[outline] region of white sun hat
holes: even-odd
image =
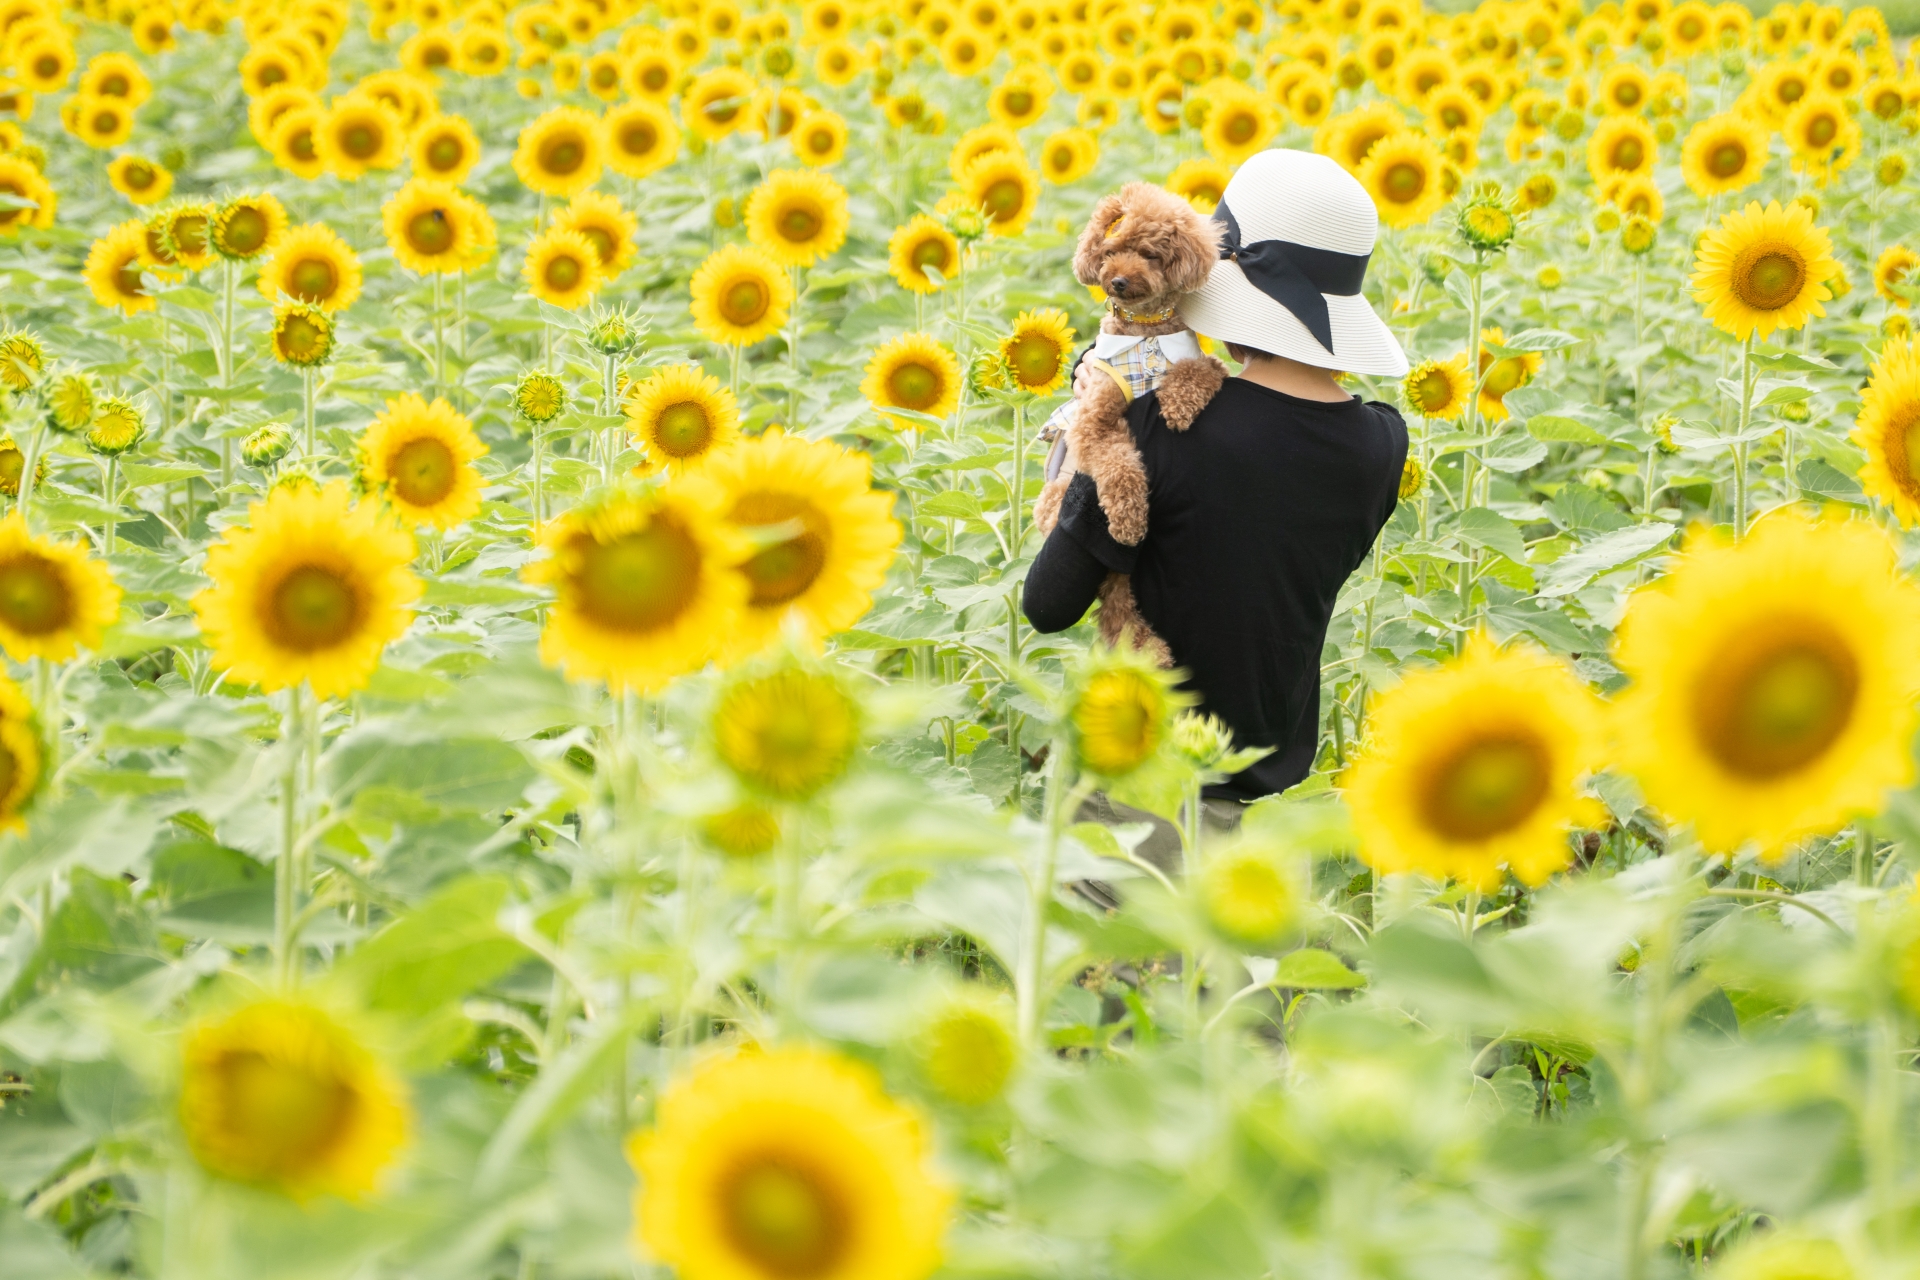
[[[1206,283],[1178,303],[1183,321],[1198,334],[1319,367],[1367,375],[1402,376],[1410,366],[1396,338],[1359,292],[1379,228],[1375,206],[1362,185],[1329,157],[1297,150],[1273,149],[1249,157],[1229,182],[1213,216],[1224,225],[1221,254]]]

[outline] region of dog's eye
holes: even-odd
[[[1159,255],[1151,251],[1142,251],[1140,255],[1143,260],[1151,264],[1158,264],[1160,260]]]

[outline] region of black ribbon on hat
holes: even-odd
[[[1330,317],[1324,295],[1349,296],[1360,294],[1370,255],[1355,255],[1276,239],[1243,243],[1238,222],[1224,201],[1218,204],[1212,217],[1224,227],[1219,257],[1236,262],[1250,283],[1292,313],[1330,354],[1334,353]]]

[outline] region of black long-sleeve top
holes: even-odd
[[[1140,614],[1167,644],[1204,711],[1220,716],[1240,746],[1272,746],[1274,752],[1207,794],[1246,801],[1287,789],[1310,773],[1318,741],[1321,653],[1336,596],[1394,510],[1407,449],[1407,431],[1397,409],[1355,398],[1332,404],[1305,400],[1231,377],[1184,434],[1170,429],[1152,393],[1131,403],[1126,417],[1149,480],[1149,534],[1136,548],[1113,540],[1090,476],[1076,476],[1064,499],[1059,522],[1028,572],[1022,605],[1030,624],[1043,633],[1065,630],[1083,618],[1108,572],[1129,573]]]

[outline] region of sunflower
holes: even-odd
[[[56,663],[68,661],[82,648],[97,649],[103,633],[119,616],[121,593],[105,563],[90,557],[84,545],[31,535],[18,509],[0,521],[0,647],[18,662],[37,657]]]
[[[958,406],[962,372],[954,353],[925,333],[909,333],[891,340],[877,349],[867,366],[860,393],[882,413],[889,409],[907,409],[936,418],[946,418]],[[917,426],[919,420],[893,419],[899,425]]]
[[[1222,163],[1237,164],[1266,148],[1278,131],[1281,122],[1275,108],[1257,93],[1232,81],[1233,89],[1221,88],[1211,94],[1211,101],[1201,133],[1203,143],[1209,155]]]
[[[25,472],[26,459],[23,451],[11,435],[0,435],[0,493],[11,499],[19,495]],[[35,485],[45,479],[44,457],[36,461]]]
[[[308,181],[315,180],[327,171],[327,160],[321,149],[321,136],[326,120],[326,113],[317,107],[298,107],[278,117],[272,125],[266,145],[276,164],[289,173]]]
[[[1447,196],[1442,187],[1441,174],[1444,158],[1439,148],[1427,135],[1409,130],[1387,137],[1372,147],[1356,175],[1372,197],[1382,221],[1398,229],[1423,223],[1446,203]]]
[[[93,421],[98,396],[92,379],[83,372],[65,371],[56,373],[47,380],[43,393],[48,425],[59,431],[71,434],[85,430]]]
[[[843,777],[860,743],[862,717],[859,706],[841,680],[832,671],[789,663],[763,673],[736,676],[722,688],[709,720],[717,756],[742,784],[776,801],[804,801]]]
[[[370,169],[390,170],[398,165],[403,157],[404,130],[398,115],[384,102],[370,96],[349,94],[334,100],[313,137],[317,158],[326,169],[343,180],[355,180]]]
[[[888,268],[894,279],[906,290],[923,294],[936,292],[958,273],[961,251],[959,242],[941,222],[924,214],[918,214],[894,231],[888,242]],[[940,273],[937,280],[925,271],[929,267]]]
[[[1920,522],[1920,356],[1909,342],[1889,342],[1873,365],[1851,437],[1867,454],[1859,475],[1865,493],[1886,503],[1903,525],[1910,527]]]
[[[21,813],[35,793],[42,773],[42,751],[31,704],[18,685],[4,675],[0,675],[0,831],[22,832],[26,829]]]
[[[1645,111],[1652,95],[1652,79],[1643,68],[1631,62],[1619,62],[1610,67],[1602,76],[1596,100],[1602,111],[1609,114],[1638,114]]]
[[[1538,885],[1569,862],[1567,829],[1599,820],[1599,806],[1579,793],[1581,777],[1601,763],[1605,743],[1600,705],[1562,662],[1523,645],[1502,651],[1482,633],[1471,638],[1462,656],[1439,668],[1414,674],[1372,700],[1366,747],[1342,782],[1364,860],[1384,872],[1416,871],[1460,881],[1486,893],[1498,888],[1506,870],[1527,885]]]
[[[1197,895],[1208,922],[1214,931],[1238,947],[1260,949],[1264,954],[1295,941],[1305,913],[1305,897],[1299,876],[1287,858],[1277,850],[1253,841],[1240,841],[1223,851],[1211,853],[1201,868]]]
[[[1593,182],[1603,186],[1617,178],[1651,174],[1658,154],[1658,142],[1652,125],[1638,115],[1614,115],[1605,118],[1597,125],[1588,143],[1587,166]]]
[[[671,163],[678,155],[681,143],[680,129],[664,107],[645,99],[635,99],[609,109],[603,121],[607,166],[629,178],[643,178]]]
[[[1098,160],[1100,152],[1098,140],[1090,130],[1077,127],[1054,132],[1042,144],[1040,150],[1040,172],[1047,181],[1056,185],[1064,185],[1079,181],[1091,172]]]
[[[103,307],[117,309],[128,315],[157,308],[157,302],[142,277],[146,230],[142,222],[128,221],[116,226],[92,245],[82,273],[96,301]]]
[[[47,355],[44,345],[33,333],[22,330],[11,330],[0,336],[0,386],[10,391],[23,392],[32,389],[46,365]]]
[[[191,1028],[183,1041],[179,1115],[189,1148],[202,1167],[225,1178],[268,1185],[302,1198],[321,1193],[357,1198],[371,1191],[407,1139],[411,1113],[401,1083],[331,1015],[312,1005],[271,997]]]
[[[701,334],[719,345],[749,346],[784,326],[795,295],[791,279],[775,260],[755,246],[725,245],[707,258],[691,279],[691,305],[694,324]]]
[[[753,191],[746,204],[745,221],[751,242],[784,267],[807,267],[837,250],[845,241],[849,220],[847,192],[832,177],[809,170],[775,170]]]
[[[480,158],[480,143],[471,125],[461,115],[437,115],[414,131],[408,142],[408,153],[416,175],[457,186],[464,181]]]
[[[1790,163],[1794,171],[1809,174],[1821,188],[1828,185],[1838,173],[1851,166],[1861,149],[1862,131],[1842,101],[1828,93],[1810,93],[1796,105],[1783,122],[1782,133],[1791,150]]]
[[[1232,175],[1232,167],[1213,159],[1191,159],[1182,162],[1171,172],[1164,184],[1166,189],[1185,199],[1202,213],[1211,214],[1217,206]]]
[[[1391,103],[1375,101],[1353,111],[1330,117],[1315,132],[1314,149],[1333,158],[1344,167],[1357,174],[1373,147],[1385,139],[1409,130],[1406,116]]]
[[[97,455],[111,457],[126,453],[138,445],[146,436],[144,413],[133,403],[121,396],[103,398],[96,407],[85,437],[86,448]]]
[[[715,456],[702,472],[726,492],[724,518],[755,540],[759,548],[741,566],[750,588],[745,617],[736,629],[732,654],[756,652],[784,632],[809,645],[846,629],[866,613],[874,590],[882,584],[902,535],[891,514],[892,496],[871,487],[869,462],[864,456],[827,441],[812,441],[770,432]]]
[[[589,238],[581,232],[565,229],[557,224],[538,234],[528,247],[522,274],[530,293],[538,299],[566,310],[577,310],[589,301],[605,281],[598,252]]]
[[[1035,209],[1039,192],[1039,179],[1021,155],[996,152],[981,157],[969,165],[959,184],[966,207],[982,211],[992,232],[1001,236],[1016,236],[1023,232]]]
[[[1462,353],[1448,360],[1426,360],[1415,366],[1403,381],[1404,400],[1410,410],[1430,419],[1453,420],[1463,415],[1473,388],[1466,355]]]
[[[990,123],[969,130],[958,139],[948,154],[948,165],[950,174],[956,183],[961,182],[968,168],[983,156],[996,153],[1024,156],[1024,150],[1018,133],[1003,124]]]
[[[446,183],[415,177],[404,184],[382,205],[382,220],[388,244],[398,265],[420,274],[459,272],[465,269],[474,237],[474,226],[456,190]]]
[[[207,240],[207,229],[214,212],[213,206],[196,202],[176,205],[161,214],[161,238],[165,248],[174,261],[184,268],[197,271],[211,265],[217,259]]]
[[[665,106],[672,99],[676,87],[684,77],[678,59],[664,49],[640,49],[629,60],[625,75],[625,84],[631,97]]]
[[[751,75],[736,67],[720,67],[700,73],[687,86],[682,95],[681,106],[682,119],[693,132],[705,141],[716,141],[745,126],[749,118],[748,110],[757,87]]]
[[[57,194],[36,166],[18,154],[0,154],[0,194],[22,203],[0,208],[0,237],[11,237],[26,227],[45,228],[52,226],[57,206]]]
[[[220,257],[236,261],[249,261],[271,251],[288,226],[288,216],[280,201],[270,193],[236,196],[218,207],[208,223],[208,243]]]
[[[108,52],[93,56],[75,88],[79,93],[123,100],[131,108],[138,108],[151,96],[151,84],[133,56],[120,52]]]
[[[557,597],[541,639],[541,655],[548,664],[565,668],[573,678],[603,680],[612,688],[654,693],[677,676],[702,667],[738,624],[748,591],[747,580],[736,570],[751,548],[721,517],[725,494],[704,477],[693,473],[655,490],[619,489],[597,502],[571,508],[540,535],[548,556],[523,572],[528,581],[553,586]]]
[[[1847,1250],[1833,1240],[1792,1229],[1775,1230],[1753,1235],[1725,1253],[1722,1260],[1716,1263],[1715,1274],[1723,1280],[1858,1280],[1861,1274],[1849,1258]]]
[[[1464,87],[1448,87],[1438,91],[1427,99],[1428,117],[1433,133],[1460,142],[1471,150],[1470,158],[1477,160],[1477,144],[1483,126],[1484,114],[1478,99]]]
[[[107,173],[111,187],[137,206],[147,206],[162,200],[171,192],[174,175],[164,166],[135,155],[123,155],[115,158],[108,166]]]
[[[732,859],[753,859],[769,853],[779,844],[781,829],[778,819],[762,805],[752,802],[743,802],[709,814],[699,821],[696,830],[703,842]]]
[[[636,1195],[637,1235],[650,1254],[683,1275],[752,1280],[919,1280],[936,1270],[953,1195],[929,1169],[930,1143],[920,1117],[887,1097],[873,1069],[823,1049],[787,1047],[710,1057],[666,1086],[652,1128],[630,1138],[627,1152],[644,1185]]]
[[[68,101],[63,108],[62,117],[69,131],[90,147],[101,150],[110,149],[126,142],[131,136],[135,122],[135,112],[124,100],[79,94]]]
[[[822,167],[838,163],[844,156],[848,138],[847,122],[838,114],[830,110],[815,108],[801,115],[788,135],[789,143],[796,157],[802,162],[813,167]]]
[[[296,300],[285,300],[276,305],[269,334],[269,345],[274,358],[282,363],[302,368],[314,367],[324,363],[332,356],[336,340],[335,324],[326,311]]]
[[[1911,305],[1910,298],[1896,290],[1896,286],[1910,285],[1915,267],[1920,265],[1920,255],[1904,245],[1896,244],[1885,249],[1876,261],[1873,271],[1875,291],[1879,296],[1896,306],[1904,309]]]
[[[1665,205],[1663,196],[1657,184],[1648,176],[1636,176],[1618,181],[1609,188],[1606,194],[1609,201],[1620,213],[1630,218],[1636,216],[1643,218],[1657,226],[1664,220]]]
[[[1727,112],[1701,121],[1689,131],[1682,149],[1682,171],[1688,186],[1698,195],[1705,197],[1739,191],[1759,180],[1767,163],[1769,138],[1766,130],[1747,117],[1736,112]]]
[[[645,452],[644,466],[649,472],[669,468],[677,471],[709,461],[732,446],[739,437],[739,414],[735,397],[725,386],[693,364],[682,364],[659,369],[638,385],[628,401],[626,411],[634,444]]]
[[[1110,780],[1125,777],[1151,764],[1169,742],[1171,723],[1187,700],[1174,689],[1172,674],[1161,670],[1131,646],[1117,651],[1098,648],[1088,654],[1070,682],[1066,721],[1077,765],[1087,773]]]
[[[373,502],[353,505],[344,480],[323,486],[278,487],[249,508],[247,526],[231,527],[206,556],[206,571],[214,584],[192,599],[201,631],[213,651],[213,665],[238,681],[270,692],[307,682],[319,698],[342,696],[366,685],[387,645],[406,632],[422,585],[408,567],[414,557],[414,539]]]
[[[1003,1096],[1019,1064],[1019,1045],[1005,997],[991,996],[970,983],[965,989],[939,1001],[921,1023],[913,1039],[921,1075],[933,1090],[948,1101],[971,1107],[986,1106]]]
[[[523,185],[537,193],[567,199],[592,186],[601,172],[604,148],[600,121],[585,109],[564,106],[552,108],[521,130],[511,164]]]
[[[1036,396],[1046,396],[1065,382],[1071,361],[1074,332],[1064,311],[1057,308],[1022,312],[1015,321],[1011,331],[1000,343],[999,351],[1015,384]]]
[[[1490,422],[1504,421],[1509,415],[1504,403],[1505,396],[1514,389],[1527,385],[1543,366],[1543,357],[1537,353],[1528,352],[1510,356],[1497,357],[1486,345],[1481,345],[1478,357],[1479,392],[1478,405],[1480,414]],[[1481,344],[1504,345],[1505,336],[1501,328],[1491,327],[1481,330]]]
[[[603,282],[610,281],[632,264],[637,251],[638,219],[623,208],[615,197],[601,192],[587,191],[574,197],[554,218],[553,227],[582,234],[593,247],[598,260]]]
[[[1827,231],[1813,225],[1811,212],[1797,201],[1783,209],[1776,201],[1763,208],[1757,201],[1723,216],[1719,225],[1702,236],[1691,282],[1694,294],[1716,326],[1742,340],[1767,337],[1776,329],[1799,329],[1812,317],[1826,314],[1820,304],[1833,296],[1827,282],[1839,272]]]
[[[279,240],[259,275],[259,289],[267,299],[290,298],[332,313],[343,311],[361,294],[362,274],[358,256],[332,229],[320,224],[306,224],[289,229]]]
[[[1617,635],[1615,660],[1634,682],[1618,706],[1617,755],[1657,808],[1692,826],[1709,850],[1728,853],[1754,843],[1764,855],[1777,856],[1795,840],[1833,830],[1853,817],[1880,812],[1886,790],[1907,786],[1914,772],[1908,748],[1916,726],[1915,696],[1920,693],[1920,589],[1898,572],[1893,546],[1880,530],[1864,522],[1811,522],[1788,512],[1763,520],[1736,546],[1696,534],[1666,578],[1632,596]]]
[[[441,398],[429,402],[409,392],[388,401],[357,442],[361,481],[368,491],[382,491],[403,522],[411,527],[426,523],[444,531],[465,522],[479,510],[483,482],[474,462],[489,451],[476,435],[470,420]]]

